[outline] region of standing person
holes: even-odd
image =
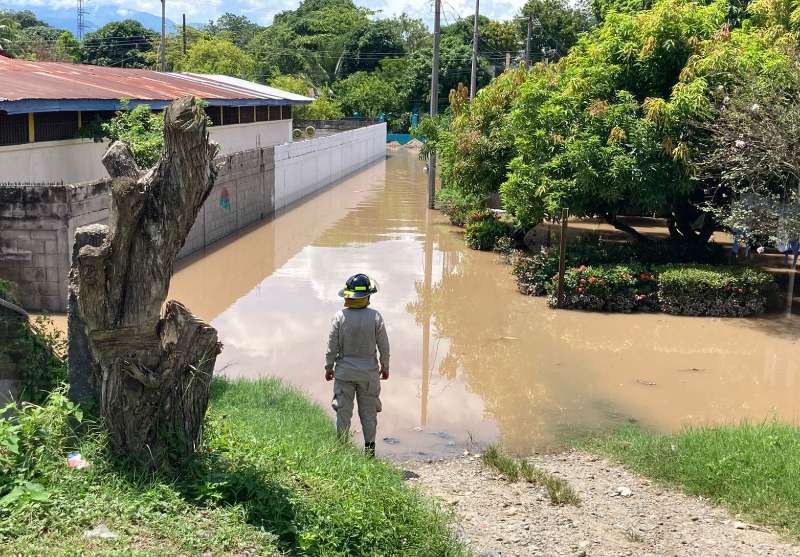
[[[332,319],[329,335],[325,369],[325,381],[334,380],[332,407],[337,415],[337,431],[340,438],[348,437],[355,399],[358,405],[358,411],[364,437],[365,453],[374,458],[377,423],[377,413],[381,412],[380,389],[380,380],[387,380],[389,376],[390,349],[384,322],[380,313],[368,307],[371,295],[378,291],[377,283],[365,274],[357,274],[347,279],[345,287],[338,294],[344,298],[344,307]]]

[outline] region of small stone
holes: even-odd
[[[748,529],[748,525],[744,523],[737,521],[733,523],[733,525],[735,529],[744,530]]]
[[[485,550],[480,553],[479,552],[479,557],[503,557],[503,555],[500,551],[492,550]]]
[[[113,532],[106,526],[103,524],[98,524],[95,528],[88,530],[84,532],[83,537],[87,539],[103,539],[107,540],[114,539],[118,536]]]
[[[629,488],[625,486],[616,487],[615,494],[620,496],[623,497],[631,497],[632,495],[632,490]]]

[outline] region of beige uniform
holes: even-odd
[[[346,435],[349,431],[355,400],[358,404],[358,410],[364,436],[365,443],[374,443],[377,425],[377,413],[381,411],[379,370],[389,371],[389,343],[383,319],[380,313],[372,308],[342,308],[331,321],[326,358],[326,369],[334,371],[335,379],[332,407],[337,415],[337,430],[340,435]]]

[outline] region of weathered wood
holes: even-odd
[[[199,444],[215,359],[221,349],[215,329],[192,315],[180,302],[168,301],[161,316],[176,258],[201,207],[213,187],[216,171],[213,161],[218,147],[208,139],[204,111],[191,96],[175,100],[165,111],[165,141],[161,157],[156,166],[142,174],[125,144],[114,143],[102,159],[113,179],[111,212],[105,239],[80,247],[71,275],[79,319],[84,328],[94,369],[94,385],[102,416],[108,428],[114,451],[152,468],[172,463],[190,454]]]

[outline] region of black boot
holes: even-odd
[[[375,443],[373,442],[371,443],[365,443],[365,455],[369,458],[375,458]]]

